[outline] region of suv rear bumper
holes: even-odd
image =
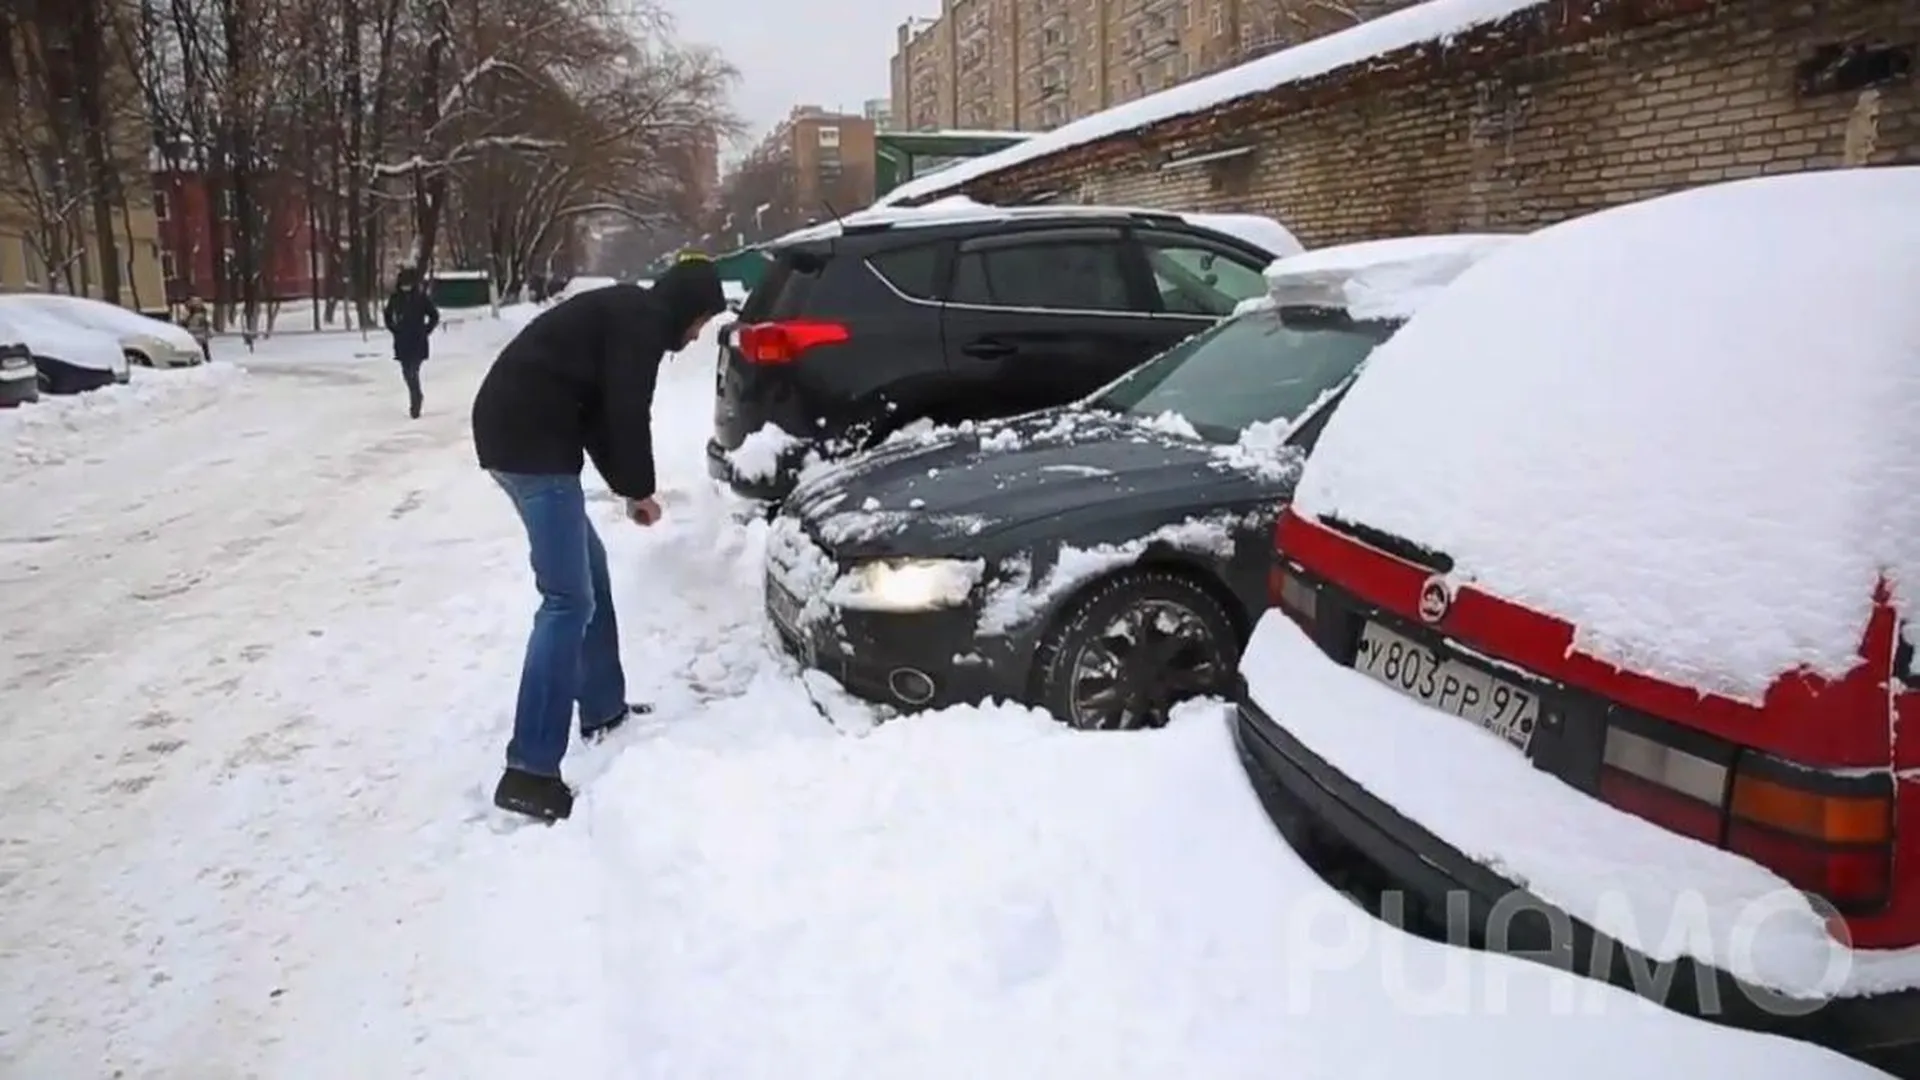
[[[1234,737],[1240,760],[1261,803],[1288,843],[1304,854],[1332,841],[1409,899],[1406,910],[1453,911],[1465,907],[1470,946],[1486,949],[1488,915],[1498,903],[1512,909],[1517,893],[1523,906],[1550,913],[1550,917],[1505,920],[1505,952],[1626,989],[1681,1014],[1741,1029],[1780,1035],[1825,1046],[1905,1078],[1920,1078],[1920,990],[1832,1000],[1804,1016],[1781,1015],[1758,1004],[1769,995],[1725,972],[1685,957],[1669,963],[1656,961],[1614,940],[1460,852],[1365,789],[1308,748],[1253,700],[1243,677],[1236,683]],[[1554,924],[1571,928],[1571,941],[1551,941]],[[1593,966],[1601,948],[1610,961],[1602,970]]]
[[[771,480],[740,477],[729,460],[729,451],[711,438],[706,445],[707,470],[710,477],[724,484],[740,497],[758,502],[777,503],[792,491],[797,482],[797,472],[784,468]]]

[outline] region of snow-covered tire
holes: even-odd
[[[1189,698],[1227,693],[1243,643],[1237,622],[1216,592],[1185,573],[1162,569],[1135,569],[1119,573],[1088,586],[1069,602],[1043,638],[1036,655],[1033,683],[1034,700],[1068,725],[1091,730],[1124,730],[1164,726],[1171,706]],[[1176,619],[1183,635],[1193,633],[1192,650],[1180,645],[1180,657],[1205,663],[1192,673],[1200,685],[1176,686],[1172,672],[1150,672],[1137,663],[1130,670],[1134,678],[1160,687],[1148,708],[1124,711],[1119,718],[1101,717],[1089,704],[1088,695],[1098,693],[1086,667],[1113,631],[1130,621],[1140,622],[1163,615]]]

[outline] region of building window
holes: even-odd
[[[169,284],[175,283],[180,280],[177,268],[177,263],[173,252],[164,250],[160,254],[160,263],[164,281]]]
[[[836,148],[841,145],[839,126],[822,126],[817,129],[818,145],[824,148],[831,147]]]
[[[165,191],[155,191],[153,198],[153,205],[156,221],[165,222],[169,220],[169,201]]]

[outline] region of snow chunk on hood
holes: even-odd
[[[1577,650],[1639,672],[1751,702],[1795,668],[1834,678],[1854,667],[1877,581],[1887,578],[1907,615],[1920,614],[1920,208],[1920,167],[1892,167],[1807,173],[1706,187],[1598,213],[1545,229],[1472,267],[1376,352],[1320,439],[1296,494],[1300,512],[1366,524],[1452,556],[1458,576],[1489,592],[1573,622]]]
[[[1355,319],[1405,319],[1474,264],[1518,237],[1505,234],[1445,234],[1394,238],[1324,248],[1276,260],[1265,270],[1270,294],[1263,300],[1275,304],[1343,308]]]
[[[1021,557],[1004,563],[1000,583],[988,589],[977,630],[982,635],[1000,635],[1042,616],[1058,598],[1085,583],[1134,564],[1156,546],[1195,552],[1219,559],[1230,558],[1234,551],[1233,532],[1237,522],[1228,516],[1190,519],[1160,528],[1134,540],[1085,548],[1064,546],[1052,566],[1037,584],[1033,579],[1034,568],[1030,557]]]

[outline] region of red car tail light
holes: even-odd
[[[1294,568],[1277,559],[1269,568],[1267,587],[1270,605],[1280,609],[1305,629],[1312,630],[1317,618],[1318,592],[1316,587],[1297,574]]]
[[[748,363],[759,365],[780,365],[796,362],[804,353],[821,346],[847,342],[851,338],[848,329],[842,324],[814,321],[785,321],[747,325],[738,328],[735,335],[736,347]]]
[[[1720,843],[1724,820],[1723,809],[1731,770],[1728,765],[1615,726],[1608,729],[1603,754],[1599,793],[1604,802],[1674,831],[1716,846]]]
[[[1728,803],[1729,815],[1726,846],[1769,867],[1793,885],[1824,896],[1843,912],[1863,912],[1880,908],[1889,900],[1892,883],[1894,796],[1891,774],[1845,774],[1812,769],[1749,752],[1737,770]]]
[[[1749,750],[1740,751],[1737,759],[1716,760],[1616,726],[1608,730],[1599,785],[1599,796],[1609,804],[1672,831],[1751,858],[1796,887],[1821,896],[1845,914],[1875,910],[1889,901],[1892,883],[1894,798],[1890,774],[1839,773],[1801,766]]]

